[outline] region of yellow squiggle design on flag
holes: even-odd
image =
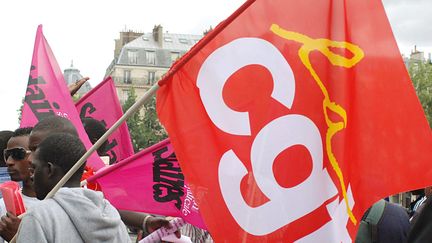
[[[302,62],[309,71],[321,90],[324,96],[323,105],[324,116],[328,127],[326,135],[326,151],[333,169],[336,173],[341,185],[343,197],[347,207],[347,212],[351,221],[356,225],[357,221],[349,205],[343,175],[336,158],[332,151],[331,141],[334,135],[345,128],[347,123],[347,117],[346,112],[343,107],[331,101],[327,90],[320,78],[312,66],[309,55],[312,51],[318,51],[328,58],[332,65],[350,68],[357,64],[364,56],[364,53],[361,48],[353,44],[345,42],[334,41],[327,39],[313,39],[305,35],[298,33],[285,30],[273,23],[270,30],[275,34],[285,39],[295,41],[303,44],[298,52],[300,58]],[[353,57],[349,58],[333,53],[329,48],[330,47],[347,49],[353,53]],[[329,117],[327,108],[340,116],[344,120],[341,122],[333,122]]]

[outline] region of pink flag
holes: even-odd
[[[142,151],[125,160],[99,172],[95,175],[86,180],[89,182],[96,182],[100,185],[105,196],[117,209],[124,210],[138,211],[155,214],[168,216],[181,217],[189,223],[201,228],[206,229],[205,225],[199,212],[198,207],[189,187],[186,183],[172,146],[168,139],[165,140]]]
[[[56,115],[64,117],[70,120],[75,126],[81,139],[87,148],[91,148],[91,144],[81,122],[65,82],[60,68],[49,45],[44,36],[42,30],[42,25],[39,25],[37,30],[31,68],[23,107],[20,127],[34,126],[39,121],[48,116]],[[87,160],[87,165],[97,170],[105,165],[95,153]]]
[[[117,93],[112,78],[108,77],[79,100],[75,105],[79,113],[81,119],[87,117],[89,117],[100,121],[108,128],[112,126],[123,114],[117,95]],[[110,158],[110,164],[116,163],[133,155],[134,153],[128,128],[126,123],[124,123],[108,138],[107,153]]]

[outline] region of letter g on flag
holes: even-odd
[[[259,188],[270,200],[266,203],[257,207],[250,207],[244,200],[241,193],[240,184],[243,177],[248,174],[247,169],[232,149],[225,152],[222,156],[218,170],[219,185],[226,205],[236,222],[247,232],[254,235],[266,235],[298,219],[320,207],[324,202],[337,194],[337,190],[326,169],[323,169],[323,149],[321,136],[317,127],[312,120],[305,116],[296,114],[290,114],[272,120],[262,128],[254,139],[250,152],[253,174]],[[197,85],[200,90],[200,96],[204,106],[212,122],[221,130],[232,135],[251,136],[249,113],[235,111],[228,107],[223,99],[222,92],[225,84],[230,76],[243,67],[254,64],[263,66],[271,73],[274,85],[271,97],[290,109],[295,96],[295,80],[291,67],[276,47],[268,41],[257,38],[239,38],[217,49],[205,61],[198,72]],[[272,170],[273,164],[278,154],[295,145],[302,145],[308,150],[312,159],[312,171],[306,179],[294,187],[284,188],[278,184]],[[284,215],[281,217],[273,217],[269,219],[268,215]]]

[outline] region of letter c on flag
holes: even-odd
[[[228,107],[224,102],[222,94],[223,88],[229,77],[241,68],[248,65],[260,65],[268,69],[273,76],[274,86],[271,96],[278,101],[290,109],[294,100],[295,88],[295,84],[293,72],[288,63],[279,51],[270,42],[256,38],[241,38],[233,41],[213,52],[205,61],[200,68],[197,79],[197,85],[200,90],[200,96],[209,116],[215,125],[220,129],[225,132],[236,135],[251,135],[248,112],[237,112]]]
[[[275,119],[264,126],[255,138],[252,145],[251,152],[252,169],[258,186],[271,201],[257,207],[250,207],[243,199],[240,187],[241,180],[248,172],[242,161],[238,158],[233,150],[229,150],[223,154],[219,165],[218,172],[220,188],[227,207],[235,220],[244,230],[253,235],[266,235],[286,225],[315,210],[327,200],[337,194],[337,190],[327,171],[323,167],[323,151],[321,135],[313,121],[303,115],[290,114]],[[261,65],[269,70],[273,78],[274,86],[271,96],[289,109],[292,105],[295,93],[295,82],[292,69],[277,48],[267,41],[257,38],[239,38],[214,51],[204,62],[199,72],[197,83],[203,104],[213,123],[224,132],[236,135],[251,135],[249,117],[248,112],[238,112],[231,109],[225,104],[222,95],[223,87],[230,76],[244,66],[254,64]],[[275,159],[280,153],[295,145],[302,145],[308,150],[312,159],[312,170],[308,178],[294,187],[288,188],[281,187],[277,182],[273,173],[272,168]]]

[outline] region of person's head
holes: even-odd
[[[424,196],[424,188],[420,189],[410,191],[410,192],[412,195],[416,195],[420,197]]]
[[[4,130],[5,131],[0,131],[0,167],[5,167],[6,165],[4,158],[4,157],[3,153],[5,148],[7,147],[7,143],[10,138],[11,136],[12,138],[13,133],[12,131]]]
[[[30,151],[34,152],[40,143],[47,137],[52,134],[57,133],[67,133],[72,135],[78,137],[78,133],[76,129],[72,123],[67,119],[62,117],[56,116],[50,116],[38,122],[33,129],[30,135],[29,140],[29,147]]]
[[[104,124],[100,121],[93,118],[86,117],[81,119],[82,122],[85,130],[92,144],[94,144],[104,135],[107,130]],[[106,155],[106,150],[108,143],[107,139],[98,149],[97,152],[99,156],[103,156]]]
[[[8,172],[10,176],[12,181],[19,181],[30,182],[30,173],[29,168],[31,164],[29,157],[30,152],[28,146],[29,136],[32,130],[31,126],[26,128],[19,128],[13,132],[12,136],[7,143],[7,147],[4,151],[4,159],[6,162],[8,168]]]
[[[33,171],[33,176],[32,174],[34,188],[37,198],[41,200],[44,199],[51,190],[85,153],[86,151],[85,147],[79,138],[70,134],[64,133],[56,133],[49,136],[42,141],[37,148],[34,155],[31,167]],[[84,163],[64,186],[79,187],[84,167]]]

